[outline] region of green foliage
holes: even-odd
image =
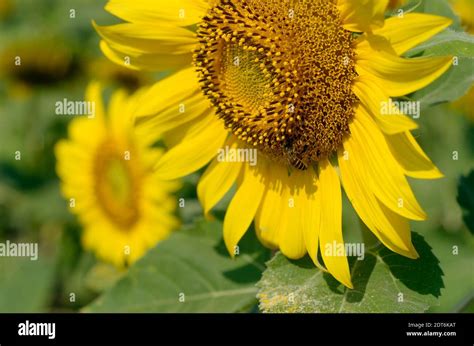
[[[54,258],[42,255],[42,250],[39,248],[38,261],[33,261],[28,257],[23,257],[19,258],[13,257],[8,257],[0,258],[0,312],[6,312],[10,313],[15,312],[44,312],[46,307],[49,305],[49,301],[52,297],[52,292],[54,276]]]
[[[430,106],[446,102],[455,101],[466,94],[474,82],[474,72],[473,67],[474,59],[461,57],[457,66],[452,66],[449,70],[433,83],[427,87],[414,93],[411,97],[413,99],[420,102],[423,110]]]
[[[301,312],[308,313],[321,312],[325,313],[342,312],[406,312],[423,312],[436,303],[436,298],[440,296],[441,290],[444,286],[442,278],[443,273],[439,266],[439,262],[422,236],[415,233],[413,237],[413,241],[420,255],[419,259],[413,260],[400,256],[384,248],[366,252],[365,258],[361,261],[354,260],[351,264],[352,277],[354,289],[349,289],[345,287],[328,274],[316,268],[308,257],[298,261],[291,261],[279,253],[268,264],[268,270],[264,272],[262,279],[258,284],[260,290],[258,295],[262,312]]]
[[[472,274],[473,270],[474,256],[474,239],[468,231],[460,232],[448,232],[444,229],[431,229],[426,233],[425,238],[433,248],[433,251],[440,261],[440,266],[444,273],[443,279],[445,286],[436,306],[432,306],[428,312],[460,312],[464,307],[474,296],[474,279]]]
[[[222,244],[222,223],[200,221],[202,209],[196,196],[196,186],[202,171],[186,178],[176,198],[185,198],[185,208],[179,208],[179,215],[186,228],[159,244],[127,271],[121,272],[97,261],[93,254],[83,250],[80,241],[81,228],[67,209],[67,202],[61,196],[55,171],[54,144],[65,135],[69,118],[54,115],[54,102],[64,99],[81,100],[88,80],[96,77],[96,71],[90,71],[92,61],[106,61],[98,47],[99,38],[90,26],[91,19],[110,24],[121,21],[103,10],[106,0],[45,1],[15,0],[16,9],[8,19],[0,22],[0,51],[21,42],[34,42],[40,38],[52,39],[73,56],[76,71],[61,83],[42,87],[17,85],[11,68],[0,73],[0,136],[0,239],[23,239],[56,246],[57,233],[63,237],[58,245],[58,258],[42,255],[37,263],[26,259],[0,258],[0,312],[77,311],[102,294],[83,311],[184,312],[219,312],[254,311],[258,289],[255,285],[262,277],[269,254],[250,231],[240,244],[242,253],[232,261]],[[415,136],[429,156],[446,176],[438,181],[411,180],[417,197],[429,216],[429,220],[410,224],[433,248],[432,252],[421,237],[415,235],[415,243],[423,259],[414,261],[396,255],[385,249],[369,252],[363,261],[351,261],[355,290],[346,289],[328,274],[319,272],[309,260],[290,261],[279,253],[271,262],[260,283],[260,305],[264,311],[312,311],[335,312],[340,311],[429,312],[472,311],[474,247],[474,239],[463,224],[473,231],[474,172],[459,179],[459,174],[472,170],[474,146],[469,147],[468,120],[448,106],[438,104],[453,101],[464,95],[474,81],[474,38],[463,31],[460,20],[446,0],[411,0],[404,10],[436,14],[454,19],[452,27],[407,52],[407,57],[430,56],[458,56],[458,64],[428,87],[413,94],[410,98],[421,101],[423,110]],[[360,234],[355,230],[359,218],[347,202],[343,212],[345,239],[350,242],[360,241]],[[214,209],[214,215],[222,219],[235,189],[231,190]],[[22,153],[21,161],[14,160],[17,149]],[[404,303],[397,303],[400,290],[404,295]],[[75,19],[69,18],[71,8],[75,10]],[[453,151],[459,153],[459,160],[453,160]],[[181,303],[179,293],[184,293],[185,302]],[[70,293],[75,293],[75,302],[70,301]],[[287,301],[293,292],[294,304]]]
[[[447,29],[429,40],[410,50],[407,54],[409,56],[414,56],[422,53],[426,56],[452,56],[472,58],[474,57],[474,36],[462,31],[455,31],[451,29]]]
[[[129,269],[128,273],[112,288],[91,305],[86,308],[85,312],[230,312],[247,311],[255,305],[257,289],[254,283],[260,278],[265,262],[269,257],[269,253],[260,246],[252,233],[248,232],[240,244],[240,253],[235,260],[231,259],[222,242],[222,226],[220,222],[208,222],[200,221],[193,227],[179,231],[153,249]]]
[[[458,195],[457,199],[459,204],[463,209],[464,214],[463,217],[465,223],[471,233],[474,233],[474,169],[465,177],[461,177],[459,181],[458,190]]]

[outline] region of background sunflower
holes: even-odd
[[[102,89],[99,83],[91,83],[87,88],[86,101],[93,105],[94,113],[72,121],[69,126],[69,139],[56,143],[57,172],[62,182],[62,191],[69,204],[71,212],[77,214],[84,227],[82,239],[85,248],[94,251],[98,257],[120,268],[128,266],[141,257],[150,248],[169,236],[170,232],[178,227],[179,223],[173,214],[177,205],[173,194],[179,187],[179,182],[165,182],[160,180],[153,168],[153,164],[162,154],[162,149],[152,147],[154,143],[149,141],[149,137],[134,132],[133,123],[133,113],[142,96],[141,91],[129,97],[122,91],[117,91],[112,95],[107,112],[102,101]]]

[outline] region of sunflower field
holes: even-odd
[[[474,313],[474,0],[240,0],[0,0],[0,312],[5,312],[334,313]]]

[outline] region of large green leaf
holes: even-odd
[[[112,288],[84,310],[88,312],[234,312],[248,310],[256,304],[257,289],[254,284],[259,280],[269,253],[257,242],[253,233],[249,232],[240,243],[240,254],[232,261],[222,241],[222,224],[218,222],[207,222],[201,221],[195,227],[177,232],[167,240],[161,243],[130,268],[128,273]]]
[[[325,313],[344,312],[423,312],[435,303],[443,285],[442,272],[439,266],[439,262],[432,252],[429,246],[420,235],[414,233],[413,240],[416,248],[420,255],[420,259],[416,260],[407,259],[381,247],[376,251],[367,251],[365,257],[362,261],[352,261],[351,270],[354,290],[346,288],[331,276],[317,269],[307,257],[298,261],[291,261],[279,253],[268,263],[268,267],[258,285],[260,289],[258,296],[261,310],[265,312],[321,312]]]
[[[474,231],[474,170],[472,170],[468,176],[460,178],[458,189],[458,195],[457,199],[459,204],[463,210],[463,218],[466,225],[472,234]]]

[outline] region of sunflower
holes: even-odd
[[[325,250],[332,244],[343,245],[341,185],[362,221],[387,248],[410,258],[417,258],[418,254],[412,245],[409,220],[423,220],[427,217],[413,194],[406,177],[433,179],[443,176],[417,144],[411,132],[418,124],[398,110],[389,116],[382,112],[382,105],[391,104],[391,98],[409,94],[428,85],[450,68],[451,57],[405,59],[400,55],[449,26],[450,19],[426,14],[407,14],[403,17],[383,18],[389,0],[224,0],[138,1],[110,0],[105,9],[128,22],[111,26],[95,26],[102,38],[101,49],[111,60],[134,69],[172,70],[171,76],[155,84],[137,110],[138,126],[148,131],[163,134],[169,150],[156,164],[161,179],[174,179],[194,172],[210,163],[197,185],[198,196],[207,214],[236,183],[237,189],[228,207],[224,221],[224,239],[229,253],[234,256],[237,244],[254,220],[256,233],[264,245],[279,250],[290,259],[298,259],[308,253],[317,267],[329,272],[346,287],[353,287],[346,255],[332,256]],[[253,151],[259,155],[256,164],[240,158]]]
[[[30,39],[12,42],[0,48],[0,79],[8,81],[8,93],[13,96],[22,98],[30,95],[35,87],[48,87],[57,85],[73,77],[78,67],[75,60],[72,50],[63,41],[44,38],[40,39]]]
[[[109,85],[123,88],[131,92],[136,90],[145,85],[149,84],[152,80],[150,76],[144,72],[128,69],[123,66],[118,65],[102,58],[95,59],[90,62],[87,67],[87,74],[95,80],[98,80],[105,85]]]
[[[124,267],[135,261],[159,241],[167,237],[178,223],[173,213],[176,204],[171,194],[178,188],[178,182],[162,181],[152,169],[153,165],[162,155],[162,149],[152,147],[151,139],[133,130],[133,119],[131,115],[141,93],[128,98],[124,91],[117,91],[111,98],[107,117],[101,98],[101,86],[97,83],[91,83],[86,92],[86,99],[96,105],[94,115],[72,120],[69,127],[69,139],[58,142],[55,149],[57,160],[57,172],[62,182],[62,193],[70,202],[70,210],[78,216],[83,226],[82,241],[85,248],[94,251],[98,257],[119,267]]]

